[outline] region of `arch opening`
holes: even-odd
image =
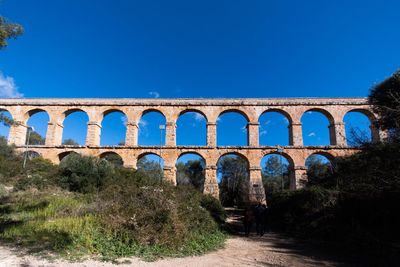
[[[10,112],[6,110],[0,110],[0,136],[7,140],[9,137],[10,128],[13,120],[12,116]]]
[[[274,146],[278,145],[283,146],[288,146],[290,142],[289,127],[290,121],[287,115],[279,111],[267,111],[262,114],[259,118],[259,141],[260,145],[265,146]]]
[[[166,119],[164,115],[160,112],[155,110],[151,110],[143,113],[143,114],[139,121],[138,125],[139,129],[138,134],[138,144],[141,146],[165,146],[165,140],[166,132],[165,128],[166,124]]]
[[[111,110],[104,113],[104,116],[101,125],[102,126],[101,133],[101,146],[121,146],[125,145],[126,127],[127,122],[127,118],[125,114],[118,110]]]
[[[327,186],[332,187],[336,186],[335,181],[332,176],[334,170],[333,161],[334,160],[332,156],[328,154],[322,153],[315,153],[306,158],[305,165],[307,169],[308,185],[323,185]]]
[[[368,143],[372,142],[371,120],[366,114],[360,111],[350,111],[344,116],[343,121],[345,124],[346,141],[348,146],[359,146]]]
[[[249,197],[249,180],[250,176],[249,167],[249,163],[246,157],[240,154],[236,153],[229,153],[222,156],[218,159],[217,166],[217,179],[219,188],[220,196],[220,200],[223,206],[243,206],[248,203]]]
[[[204,188],[205,176],[205,170],[206,164],[204,158],[196,153],[191,152],[180,155],[177,160],[176,165],[176,180],[178,186],[191,186],[203,193]]]
[[[28,150],[30,151],[24,151],[22,155],[24,159],[26,157],[27,160],[33,160],[33,159],[41,157],[40,153],[37,152],[32,150]]]
[[[328,116],[326,112],[319,110],[314,110],[314,109],[306,112],[302,115],[301,120],[302,125],[303,145],[306,146],[320,146],[333,145],[335,144],[333,140],[335,140],[334,132],[330,131],[330,126],[333,125],[333,119]]]
[[[178,117],[176,134],[177,136],[177,145],[183,146],[184,145],[205,146],[207,143],[207,130],[206,126],[207,122],[205,116],[198,112],[192,111],[188,111],[183,113]]]
[[[243,114],[238,111],[227,111],[222,113],[221,113],[217,120],[217,146],[248,146],[248,120]]]
[[[162,181],[164,174],[164,161],[159,155],[152,153],[148,153],[140,155],[137,161],[137,170],[141,172],[142,172],[149,177],[158,181]]]
[[[66,116],[63,122],[63,127],[62,144],[65,145],[77,146],[80,145],[85,145],[86,142],[87,126],[89,119],[88,115],[84,111],[78,110],[74,110],[69,112],[66,112]]]
[[[100,158],[105,160],[114,165],[114,166],[121,167],[123,166],[124,162],[121,156],[118,154],[114,152],[105,152],[100,155]]]
[[[43,110],[35,110],[28,113],[30,117],[29,118],[27,122],[27,126],[31,128],[27,128],[26,144],[31,145],[44,145],[46,141],[46,136],[49,120],[49,116],[47,112]]]
[[[66,160],[70,155],[74,155],[75,153],[75,155],[80,154],[74,151],[65,151],[67,152],[63,152],[58,155],[59,161],[60,163]]]
[[[285,190],[291,188],[291,183],[293,183],[294,174],[293,170],[294,166],[292,159],[288,155],[279,153],[271,153],[266,155],[262,158],[260,163],[262,179],[266,196],[268,199],[273,193]]]

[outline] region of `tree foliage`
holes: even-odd
[[[162,180],[163,176],[163,169],[160,162],[148,159],[147,157],[144,157],[137,161],[137,170],[140,172],[144,172],[148,175],[160,181]]]
[[[377,122],[379,127],[383,130],[388,130],[391,137],[398,141],[400,138],[400,95],[400,70],[397,70],[392,76],[376,86],[371,89],[370,94],[368,99],[370,104],[372,105],[373,111],[379,115],[378,121]]]
[[[289,171],[289,166],[280,159],[278,155],[273,155],[269,157],[262,169],[262,178],[266,196],[268,197],[275,192],[282,190],[282,184],[284,189],[288,189],[290,184]]]
[[[235,156],[227,155],[220,160],[217,171],[220,175],[221,179],[219,184],[220,196],[221,203],[225,206],[244,205],[248,201],[249,175],[249,169],[248,162],[243,158],[239,156]]]
[[[17,23],[13,23],[9,21],[4,17],[0,15],[0,49],[1,49],[7,46],[7,39],[13,38],[17,38],[18,36],[22,35],[23,31],[23,27]]]
[[[63,145],[78,146],[79,144],[74,140],[70,138],[66,139],[62,142]]]
[[[177,170],[177,184],[180,185],[188,185],[192,186],[201,192],[203,191],[204,187],[205,175],[205,171],[204,164],[199,160],[190,160],[185,163],[179,162],[176,166]]]
[[[27,139],[28,145],[44,145],[45,143],[45,138],[43,137],[38,133],[34,131],[30,131],[29,134],[27,131]],[[29,136],[29,141],[28,138],[28,134]]]

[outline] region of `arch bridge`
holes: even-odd
[[[380,140],[380,134],[374,123],[375,117],[365,98],[311,98],[253,99],[68,99],[44,99],[0,99],[0,110],[9,112],[17,124],[12,125],[9,133],[8,142],[16,145],[16,149],[22,152],[26,149],[27,120],[37,112],[44,111],[49,115],[45,145],[29,145],[29,149],[56,163],[69,153],[75,152],[85,155],[101,156],[110,153],[116,153],[121,157],[126,167],[135,168],[137,161],[142,155],[151,153],[160,155],[164,161],[164,178],[176,185],[176,171],[175,164],[180,155],[187,153],[196,153],[204,159],[206,164],[206,176],[204,188],[204,192],[218,197],[218,188],[216,168],[219,157],[231,153],[239,154],[247,159],[249,164],[250,180],[249,198],[254,199],[260,199],[263,195],[260,162],[265,155],[277,152],[277,147],[271,146],[260,146],[259,141],[259,117],[269,111],[279,112],[285,116],[289,123],[289,145],[283,147],[280,151],[290,162],[291,189],[295,189],[301,187],[307,179],[305,161],[311,154],[321,154],[333,158],[347,155],[357,152],[357,148],[347,146],[343,118],[348,112],[355,111],[363,113],[370,119],[372,142]],[[217,146],[217,127],[218,117],[222,114],[233,110],[243,115],[247,120],[248,141],[246,146]],[[180,115],[189,111],[194,111],[203,115],[206,119],[207,137],[207,144],[203,146],[176,146],[176,123]],[[323,113],[329,120],[329,126],[330,146],[303,146],[301,116],[308,111],[317,111]],[[150,111],[157,111],[164,115],[166,120],[165,131],[165,146],[138,146],[138,132],[140,117]],[[103,117],[115,110],[127,115],[125,144],[116,146],[100,146],[100,140]],[[63,124],[65,117],[76,111],[82,111],[86,113],[89,119],[87,127],[86,140],[85,145],[62,145]]]

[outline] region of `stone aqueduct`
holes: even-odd
[[[9,143],[15,144],[18,151],[25,151],[26,134],[27,130],[26,124],[28,119],[37,112],[44,111],[48,113],[49,119],[45,145],[30,146],[29,150],[34,151],[57,164],[68,153],[75,152],[86,155],[101,156],[107,153],[114,152],[121,156],[125,166],[135,168],[137,160],[144,155],[151,153],[157,154],[161,152],[164,163],[164,178],[176,184],[176,170],[175,165],[179,156],[186,153],[196,153],[204,159],[206,164],[204,192],[218,197],[218,189],[216,167],[218,159],[226,153],[237,153],[248,159],[250,176],[250,191],[248,196],[252,199],[259,198],[262,187],[260,162],[263,156],[276,152],[276,147],[264,146],[259,146],[259,117],[264,113],[270,111],[276,111],[286,116],[289,122],[289,146],[285,146],[283,154],[288,160],[290,165],[291,189],[299,188],[307,178],[306,174],[305,159],[312,154],[322,154],[331,159],[357,152],[357,148],[347,147],[343,119],[346,113],[353,111],[358,111],[366,114],[372,123],[376,119],[365,98],[288,98],[286,99],[0,99],[0,110],[8,111],[17,123],[11,127],[9,135]],[[248,120],[248,146],[217,146],[216,142],[217,128],[217,120],[219,115],[231,111],[240,112]],[[200,113],[207,119],[207,146],[176,146],[176,122],[179,116],[187,111],[194,111]],[[138,124],[142,115],[151,111],[159,111],[166,117],[166,144],[160,148],[159,146],[138,146]],[[301,116],[308,111],[318,111],[324,114],[329,120],[330,146],[303,146]],[[127,118],[125,145],[119,146],[100,146],[100,139],[103,117],[112,111],[119,111],[125,114]],[[66,116],[76,111],[84,111],[89,117],[87,129],[86,145],[81,146],[70,146],[62,145],[63,122]],[[379,131],[371,124],[371,130],[372,142],[380,139]]]

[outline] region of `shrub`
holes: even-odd
[[[113,165],[105,160],[93,157],[83,156],[73,153],[67,157],[60,163],[59,182],[62,187],[74,192],[89,193],[97,192],[100,189],[107,183],[107,180],[112,179],[112,175],[114,174],[114,169]]]
[[[212,216],[216,221],[221,223],[224,222],[227,217],[227,216],[226,212],[221,203],[218,199],[215,198],[210,195],[203,195],[200,202],[202,207],[203,207],[208,211],[209,211]]]

